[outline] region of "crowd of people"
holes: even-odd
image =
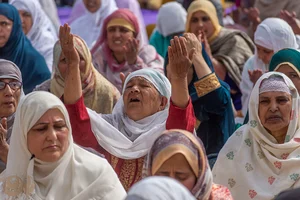
[[[66,1],[73,5],[67,24],[60,24],[55,1],[21,0],[10,0],[0,4],[0,200],[20,199],[39,200],[81,200],[85,199],[118,200],[269,200],[298,199],[300,191],[300,125],[299,117],[300,63],[300,4],[292,0],[281,0],[275,8],[271,0],[238,0],[229,2],[218,0],[148,0],[88,0]],[[158,9],[157,21],[152,32],[146,29],[141,8]],[[233,11],[228,13],[228,9],[234,7]]]

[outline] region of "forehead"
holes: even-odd
[[[271,49],[269,49],[257,44],[255,44],[257,49],[268,51],[274,51]]]
[[[293,72],[298,73],[288,64],[283,64],[281,65],[280,65],[276,71],[281,72]]]
[[[138,77],[134,77],[129,80],[127,84],[132,83],[146,83],[151,84],[151,82],[147,80],[147,79],[143,77],[137,76]]]
[[[0,81],[3,82],[9,82],[18,81],[16,79],[8,78],[3,78],[5,79],[0,78]]]
[[[38,121],[39,122],[48,120],[52,119],[56,120],[60,120],[63,119],[64,121],[64,116],[62,112],[57,108],[53,108],[55,109],[50,109],[46,111]]]
[[[0,15],[0,22],[5,22],[3,21],[8,22],[13,22],[5,16],[4,15]]]
[[[192,17],[195,18],[209,17],[206,12],[199,10],[201,11],[197,11],[192,14]]]
[[[270,98],[285,97],[291,97],[291,95],[285,92],[280,92],[276,91],[272,92],[272,91],[270,92],[266,92],[259,94],[259,97],[262,98]]]

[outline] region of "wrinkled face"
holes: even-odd
[[[287,131],[288,125],[289,125],[292,108],[292,102],[291,95],[287,93],[283,92],[266,92],[259,95],[259,117],[262,124],[271,134],[275,132],[278,132],[283,131],[281,132]]]
[[[59,109],[50,109],[45,113],[29,131],[27,137],[27,143],[28,149],[36,158],[41,160],[45,162],[54,162],[59,160],[63,156],[67,149],[69,145],[68,137],[69,133],[69,129],[68,129],[63,115]]]
[[[4,47],[9,39],[13,26],[13,22],[6,17],[2,15],[0,15],[0,48]]]
[[[156,89],[150,82],[145,79],[141,77],[134,77],[129,81],[125,87],[125,90],[123,95],[124,107],[124,111],[131,120],[137,121],[154,114],[159,111],[164,110],[167,103],[167,98],[160,95]]]
[[[83,2],[85,6],[89,12],[94,13],[101,7],[101,0],[83,0]]]
[[[260,59],[262,60],[264,64],[269,64],[271,59],[274,54],[274,51],[266,48],[262,46],[255,44],[257,49],[257,53],[259,58]]]
[[[190,25],[190,29],[191,33],[194,33],[197,37],[201,32],[202,31],[206,34],[207,38],[209,38],[213,35],[215,31],[215,27],[214,27],[210,18],[205,12],[201,11],[196,11],[198,12],[193,13],[191,18]]]
[[[63,78],[65,79],[67,72],[68,66],[67,61],[63,53],[62,52],[59,59],[58,68],[60,73]],[[80,63],[79,65],[81,73],[84,73],[86,68],[86,62],[81,54],[78,51],[80,58]]]
[[[107,37],[108,45],[111,50],[116,53],[123,53],[124,51],[123,46],[125,46],[127,42],[130,38],[134,38],[134,33],[128,29],[124,27],[120,26],[112,26],[107,29]]]
[[[21,89],[17,89],[15,90],[8,85],[6,85],[4,89],[0,90],[0,118],[3,117],[7,117],[15,113],[17,106],[19,102],[21,93]],[[13,79],[12,79],[0,79],[0,82],[8,83],[12,83],[17,81]]]
[[[297,89],[297,90],[300,95],[300,78],[297,72],[291,67],[287,64],[284,64],[282,65],[275,71],[280,72],[284,74],[290,78],[294,84]]]
[[[19,14],[22,22],[22,28],[25,35],[27,35],[29,31],[30,31],[33,24],[33,19],[31,13],[23,10],[19,10]]]
[[[163,163],[156,173],[153,175],[162,176],[167,176],[175,179],[182,183],[189,191],[192,191],[196,183],[197,179],[188,162],[185,157],[181,154],[175,154],[175,155],[171,157]]]

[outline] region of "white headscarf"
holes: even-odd
[[[0,175],[0,197],[6,199],[18,199],[23,200],[34,199],[61,200],[70,199],[74,200],[91,199],[105,199],[109,200],[113,199],[120,200],[124,198],[125,192],[112,168],[106,160],[84,150],[73,143],[72,131],[67,110],[59,99],[51,93],[45,92],[32,92],[22,99],[18,107],[14,124],[8,156],[8,161],[6,170]],[[49,109],[59,109],[64,116],[66,124],[69,130],[69,146],[65,153],[58,161],[51,163],[47,163],[35,158],[33,158],[27,147],[27,133],[34,125]]]
[[[31,28],[29,32],[28,32],[26,36],[30,41],[33,47],[44,57],[49,70],[52,71],[53,51],[53,47],[58,38],[56,30],[52,23],[46,14],[43,10],[38,0],[11,0],[10,3],[19,10],[23,10],[30,13],[32,16],[33,23]]]
[[[254,36],[254,40],[255,44],[259,45],[266,48],[274,51],[275,53],[282,49],[286,48],[290,48],[297,49],[298,45],[293,31],[289,24],[287,24],[284,20],[277,18],[268,18],[258,25],[258,26]],[[248,70],[260,69],[264,72],[268,71],[268,65],[265,64],[259,59],[256,48],[255,54],[247,60],[244,66],[242,74],[242,80],[240,86],[242,93],[242,102],[243,108],[242,108],[244,116],[246,115],[248,108],[249,101],[251,90],[252,92],[253,84],[249,77]]]
[[[111,154],[119,158],[126,159],[135,159],[146,155],[151,148],[153,143],[161,134],[166,128],[166,122],[168,115],[169,102],[165,109],[145,118],[138,121],[134,121],[127,116],[124,112],[124,108],[123,95],[114,107],[112,114],[108,115],[102,115],[88,109],[88,113],[91,121],[92,130],[100,145]],[[164,96],[170,101],[171,91],[171,86],[169,80],[159,72],[151,69],[142,69],[131,73],[127,78],[124,84],[124,87],[133,77],[142,77],[152,83],[162,96]],[[125,89],[123,87],[123,94]]]
[[[270,72],[263,75],[256,83],[251,94],[249,108],[249,122],[237,130],[229,139],[218,155],[218,158],[213,168],[214,182],[228,187],[231,192],[234,199],[241,199],[246,200],[251,199],[268,200],[272,199],[279,193],[284,190],[300,186],[299,177],[300,179],[300,141],[299,118],[299,96],[297,90],[292,82],[288,77],[281,73],[275,72]],[[262,81],[274,75],[281,76],[291,91],[292,97],[292,108],[291,117],[284,144],[279,144],[276,140],[262,125],[258,115],[259,101],[259,89]]]
[[[135,184],[129,191],[127,196],[125,200],[196,200],[196,198],[180,183],[174,179],[168,177],[158,176],[153,176],[144,179]]]
[[[157,31],[165,37],[175,33],[184,32],[185,30],[185,26],[186,22],[187,14],[186,10],[184,9],[182,5],[176,2],[168,2],[170,3],[163,4],[161,8],[159,10],[157,18]]]
[[[94,13],[89,12],[86,8],[87,7],[84,7],[85,11],[85,13],[70,24],[71,30],[72,33],[78,35],[83,39],[84,39],[90,49],[91,49],[97,40],[100,36],[102,29],[103,22],[107,16],[114,12],[117,8],[116,4],[114,0],[102,0],[101,3],[101,7]],[[75,3],[78,4],[83,0],[77,0],[79,1]]]

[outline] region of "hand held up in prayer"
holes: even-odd
[[[248,70],[249,77],[251,82],[255,85],[255,84],[259,78],[263,75],[263,71],[260,69],[256,69],[252,71],[250,70]]]
[[[7,120],[6,118],[2,118],[0,122],[0,159],[4,162],[6,163],[7,161],[8,150],[9,146],[7,142],[6,143],[7,135]]]
[[[170,72],[169,75],[170,81],[182,80],[187,79],[187,75],[189,70],[192,65],[192,60],[194,56],[197,47],[195,48],[191,48],[192,45],[188,43],[186,39],[183,37],[178,38],[176,35],[171,41],[171,46],[168,47],[169,63],[169,68]],[[189,44],[189,48],[187,47]]]
[[[300,33],[300,22],[296,17],[296,13],[294,12],[291,13],[286,10],[282,10],[280,13],[279,17],[287,22],[292,28],[295,35],[299,35]]]
[[[64,26],[61,26],[59,32],[59,38],[62,49],[62,53],[63,53],[66,59],[68,66],[76,67],[75,66],[79,67],[80,58],[78,53],[76,49],[75,48],[73,40],[73,36],[70,32],[70,27],[68,24],[64,24]]]
[[[261,20],[259,16],[260,16],[260,10],[259,12],[258,8],[252,7],[248,9],[246,7],[244,10],[245,14],[246,13],[249,20],[254,23],[260,23]]]
[[[195,34],[191,33],[186,33],[185,32],[184,37],[186,41],[186,45],[188,53],[189,52],[193,49],[195,49],[195,52],[194,52],[196,56],[198,56],[202,57],[202,48],[201,39],[201,35],[202,34],[198,35],[198,39],[197,36]],[[195,58],[193,55],[193,59]]]
[[[125,54],[125,58],[128,64],[131,65],[135,64],[136,63],[139,49],[139,40],[138,40],[134,38],[128,40],[125,46],[123,46],[123,47]]]
[[[205,33],[203,31],[201,35],[200,35],[202,43],[203,41],[204,47],[204,48],[206,52],[210,58],[210,59],[214,59],[213,58],[211,51],[210,45],[209,45],[207,37]]]

